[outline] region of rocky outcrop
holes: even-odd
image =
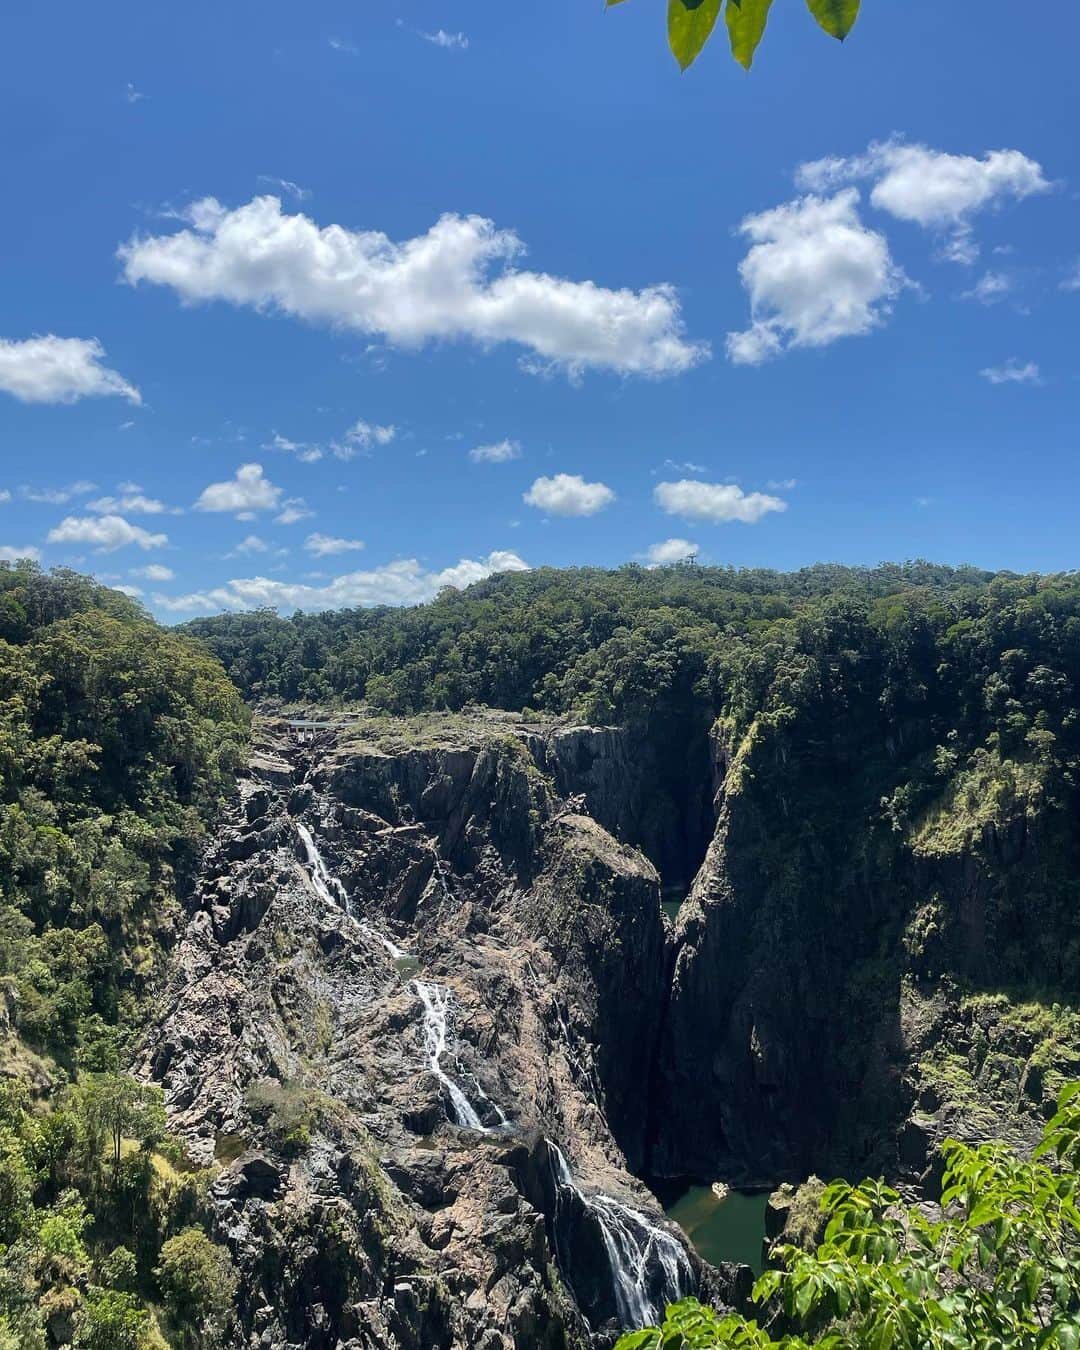
[[[654,866],[563,799],[503,718],[448,723],[427,739],[388,721],[365,731],[263,723],[250,774],[208,854],[157,1019],[141,1052],[140,1072],[164,1086],[170,1121],[198,1162],[220,1165],[210,1193],[218,1236],[230,1246],[241,1270],[241,1345],[310,1350],[334,1347],[533,1347],[562,1350],[604,1340],[654,1300],[700,1289],[719,1299],[734,1288],[735,1272],[706,1270],[634,1175],[645,1161],[648,1089],[666,1003],[671,957]],[[620,1222],[633,1252],[637,1284],[620,1290],[607,1224]],[[553,1148],[565,1161],[562,1183],[552,1181]]]

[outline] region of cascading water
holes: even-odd
[[[304,847],[312,882],[318,895],[326,903],[340,908],[366,932],[380,942],[394,960],[406,959],[408,954],[388,937],[380,932],[365,920],[360,919],[355,915],[350,897],[342,884],[330,873],[310,831],[302,822],[296,821],[296,828]]]
[[[413,986],[424,1007],[423,1034],[429,1069],[448,1092],[456,1124],[484,1133],[488,1132],[463,1091],[441,1068],[441,1058],[447,1046],[450,993],[444,986],[413,980]]]
[[[575,1182],[565,1157],[557,1145],[547,1139],[555,1190],[555,1225],[558,1232],[560,1206],[571,1192],[596,1221],[610,1268],[618,1318],[623,1328],[644,1327],[662,1319],[666,1305],[685,1296],[693,1288],[693,1274],[686,1252],[671,1234],[638,1211],[606,1195],[585,1193]]]

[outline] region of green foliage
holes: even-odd
[[[710,37],[725,0],[668,0],[668,33],[671,50],[683,71],[694,61]],[[746,70],[750,68],[755,50],[763,35],[771,0],[728,0],[724,11],[733,56]],[[827,34],[842,41],[852,29],[859,12],[860,0],[805,0],[811,15]],[[609,8],[623,0],[606,0]]]
[[[153,1149],[166,1146],[162,1093],[118,1072],[139,1025],[139,1009],[178,913],[176,890],[192,873],[207,823],[232,783],[248,732],[249,716],[220,666],[191,639],[159,628],[129,599],[63,569],[46,575],[30,563],[0,564],[0,997],[4,1013],[0,1042],[0,1182],[0,1346],[34,1350],[58,1343],[103,1350],[147,1350],[162,1343],[142,1299],[152,1293],[152,1271],[163,1244],[179,1225],[200,1219],[195,1179],[179,1176]],[[33,1102],[19,1076],[29,1064],[44,1100]]]
[[[151,1328],[150,1315],[131,1294],[104,1288],[92,1287],[88,1292],[83,1306],[77,1319],[73,1346],[78,1350],[147,1350]]]
[[[188,1228],[165,1243],[155,1275],[173,1322],[180,1330],[182,1343],[197,1346],[215,1347],[222,1343],[225,1329],[229,1324],[238,1283],[238,1276],[227,1249],[212,1242],[199,1228]]]
[[[1059,1168],[1021,1159],[1003,1145],[948,1143],[940,1216],[929,1217],[922,1208],[905,1206],[898,1193],[880,1181],[834,1182],[824,1193],[820,1206],[828,1221],[823,1241],[812,1255],[793,1245],[773,1250],[778,1264],[759,1279],[752,1294],[767,1329],[738,1315],[722,1319],[691,1299],[668,1310],[664,1326],[622,1336],[616,1350],[649,1350],[663,1346],[827,1347],[831,1350],[861,1350],[865,1347],[941,1350],[972,1346],[1073,1350],[1080,1342],[1080,1174],[1080,1082],[1064,1088],[1038,1154],[1056,1154]],[[784,1334],[772,1339],[778,1323]]]

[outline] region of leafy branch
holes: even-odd
[[[683,71],[692,64],[710,37],[723,11],[733,57],[748,71],[751,67],[755,52],[765,32],[772,0],[725,0],[710,0],[668,0],[668,34],[671,50]],[[807,0],[808,9],[821,28],[832,37],[842,41],[852,29],[859,12],[860,0]],[[606,0],[609,7],[624,0]]]

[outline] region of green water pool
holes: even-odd
[[[765,1216],[767,1197],[766,1192],[750,1193],[732,1191],[721,1201],[709,1186],[695,1186],[690,1188],[666,1210],[666,1215],[680,1226],[701,1258],[713,1263],[726,1261],[747,1264],[758,1275],[762,1269],[762,1244],[765,1234]]]

